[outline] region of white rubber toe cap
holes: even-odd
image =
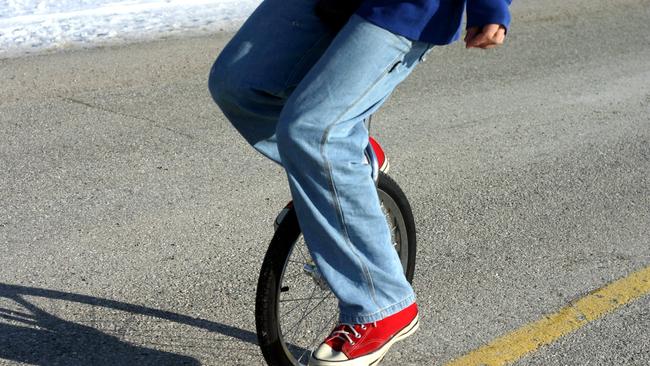
[[[312,355],[312,357],[320,360],[327,361],[345,361],[349,359],[343,352],[336,351],[329,346],[325,342],[316,349]]]

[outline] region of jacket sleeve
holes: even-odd
[[[488,24],[500,24],[506,27],[506,29],[509,28],[511,19],[509,8],[512,0],[467,0],[467,28],[472,27],[481,27]]]

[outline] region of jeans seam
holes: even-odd
[[[322,35],[317,41],[313,43],[313,45],[306,51],[303,54],[294,66],[294,68],[283,84],[283,86],[285,90],[289,87],[289,83],[294,77],[297,73],[298,71],[298,67],[307,57],[312,50],[315,49],[318,44],[324,39],[329,36],[332,36],[327,32],[326,32],[322,34]]]
[[[325,147],[331,130],[342,117],[359,103],[388,73],[389,68],[403,56],[401,54],[395,58],[376,80],[360,95],[358,99],[336,117],[332,122],[327,125],[320,142],[320,152],[325,164],[325,170],[327,174],[331,193],[337,214],[337,218],[344,234],[346,242],[358,261],[361,265],[363,273],[369,287],[371,298],[376,307],[380,307],[376,298],[376,292],[372,278],[368,269],[361,259],[355,247],[353,246],[348,232],[333,176],[331,164],[326,154]]]

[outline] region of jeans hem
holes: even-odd
[[[383,308],[375,312],[369,314],[353,315],[349,315],[341,313],[339,317],[339,323],[358,324],[365,324],[381,320],[402,310],[413,304],[415,301],[415,293],[405,299],[396,303]]]

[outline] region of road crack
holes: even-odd
[[[109,113],[120,116],[134,119],[146,122],[158,128],[163,129],[178,135],[182,136],[191,140],[201,140],[193,135],[176,130],[166,126],[160,125],[159,122],[153,119],[145,117],[133,115],[126,113],[113,110],[100,106],[96,105],[77,99],[71,97],[67,97],[59,96],[59,99],[71,103],[81,105],[86,107],[104,112]]]

